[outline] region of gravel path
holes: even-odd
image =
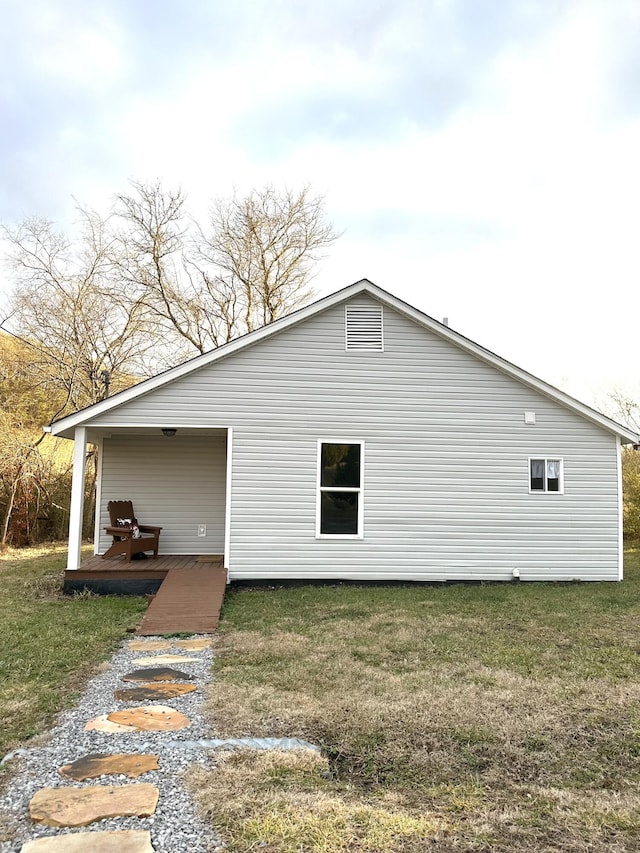
[[[130,650],[126,641],[114,655],[107,670],[92,679],[74,709],[61,714],[56,725],[47,735],[45,745],[20,753],[10,760],[11,781],[5,794],[0,800],[0,820],[6,823],[0,837],[13,836],[13,841],[0,841],[0,853],[18,853],[25,841],[45,836],[90,830],[149,829],[155,853],[208,853],[223,849],[213,830],[199,818],[193,801],[181,782],[181,775],[189,767],[207,760],[205,752],[179,748],[179,743],[212,736],[203,719],[204,686],[210,678],[213,650],[185,651],[173,645],[170,650],[145,652]],[[83,787],[96,784],[125,785],[133,782],[148,782],[157,786],[161,794],[155,814],[148,818],[123,817],[100,821],[81,829],[58,829],[32,823],[29,817],[29,800],[42,787]],[[199,689],[172,699],[147,702],[118,701],[114,697],[114,690],[136,686],[121,681],[121,676],[132,670],[142,668],[131,661],[147,655],[158,656],[164,654],[180,654],[201,661],[197,663],[170,665],[191,675]],[[163,704],[179,710],[190,718],[191,725],[179,731],[118,733],[114,734],[84,730],[86,722],[99,715],[129,707],[138,707],[151,704]],[[59,767],[84,755],[97,752],[114,753],[134,753],[149,752],[159,754],[159,770],[146,773],[134,780],[121,776],[110,776],[79,783],[58,774]]]

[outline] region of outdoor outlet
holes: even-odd
[[[205,524],[201,524],[199,525],[198,526],[198,537],[205,537],[206,535],[206,526]]]

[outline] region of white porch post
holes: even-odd
[[[95,492],[94,546],[94,555],[99,554],[100,538],[101,507],[102,503],[102,468],[104,441],[102,437],[97,440],[95,445],[97,457],[97,472]]]
[[[86,457],[86,427],[79,426],[75,428],[74,441],[72,483],[69,528],[68,557],[67,569],[74,570],[80,568],[81,556],[82,524],[83,518]]]
[[[230,557],[231,535],[231,516],[232,498],[233,436],[233,431],[232,427],[227,427],[226,467],[226,488],[225,511],[224,559],[224,567],[227,571],[227,584],[229,581]]]

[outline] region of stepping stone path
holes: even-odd
[[[111,774],[125,775],[130,778],[137,778],[144,773],[159,768],[159,756],[151,754],[98,754],[87,755],[59,768],[59,774],[77,781],[81,781]]]
[[[133,651],[156,651],[169,650],[171,647],[171,643],[166,640],[133,640],[128,643],[128,648]]]
[[[36,822],[55,827],[72,827],[85,826],[98,820],[121,816],[147,817],[154,813],[159,797],[159,791],[156,786],[146,783],[132,783],[124,786],[93,786],[82,788],[43,788],[31,799],[29,808],[31,819]]]
[[[163,640],[133,640],[129,642],[128,647],[133,651],[165,651],[170,649],[172,645],[169,641]],[[211,646],[211,640],[207,639],[183,639],[181,640],[176,640],[173,644],[179,648],[191,651],[201,651]]]
[[[143,684],[137,687],[119,690],[115,691],[115,699],[122,701],[145,701],[157,699],[171,699],[176,697],[196,690],[196,684],[178,684],[166,682],[160,683]]]
[[[179,655],[160,655],[153,657],[145,657],[136,659],[132,661],[133,664],[139,666],[152,666],[158,664],[164,665],[194,663],[200,663],[201,659]]]
[[[188,717],[168,706],[155,705],[138,708],[132,708],[110,713],[90,720],[85,726],[85,730],[95,730],[110,733],[119,733],[147,731],[175,731],[189,726],[190,722]]]
[[[108,718],[108,714],[104,714],[88,721],[85,726],[85,731],[95,731],[114,734],[119,734],[130,733],[135,730],[130,725],[124,725],[113,722]]]
[[[22,848],[22,853],[154,853],[149,831],[141,830],[120,831],[95,831],[42,838],[26,842]]]
[[[211,646],[212,642],[210,639],[185,639],[183,640],[176,640],[175,645],[180,648],[191,651],[200,651]]]
[[[35,824],[57,828],[73,828],[84,827],[94,822],[114,818],[141,818],[153,816],[161,794],[157,786],[143,782],[127,782],[117,785],[85,785],[81,787],[42,787],[29,801],[29,816]],[[114,700],[130,702],[180,698],[197,690],[197,686],[185,672],[165,666],[174,663],[184,664],[201,663],[201,659],[183,654],[156,654],[132,660],[133,664],[143,668],[128,672],[120,677],[121,681],[139,683],[134,687],[114,690]],[[68,833],[37,838],[24,843],[20,853],[155,853],[149,830],[130,829],[99,831],[93,830]],[[84,726],[85,731],[133,737],[140,732],[170,732],[190,727],[189,717],[171,706],[153,704],[108,711],[87,721]],[[63,778],[81,782],[111,775],[136,779],[146,773],[162,769],[160,755],[146,752],[92,752],[58,767],[58,772]],[[203,651],[211,646],[211,639],[198,638],[177,640],[131,640],[128,645],[129,651],[166,652],[174,646],[188,652]]]
[[[190,681],[191,676],[183,672],[167,667],[161,667],[157,668],[152,668],[135,670],[122,676],[121,680],[127,682],[160,682],[180,680]]]
[[[135,731],[174,731],[190,726],[189,718],[180,712],[168,706],[160,705],[126,709],[108,714],[107,719],[112,722],[129,727]]]

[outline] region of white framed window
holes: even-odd
[[[318,440],[317,480],[316,529],[316,538],[363,538],[363,490],[364,468],[364,442],[359,440]]]
[[[558,457],[529,457],[529,489],[530,493],[563,493],[564,485],[563,459]]]

